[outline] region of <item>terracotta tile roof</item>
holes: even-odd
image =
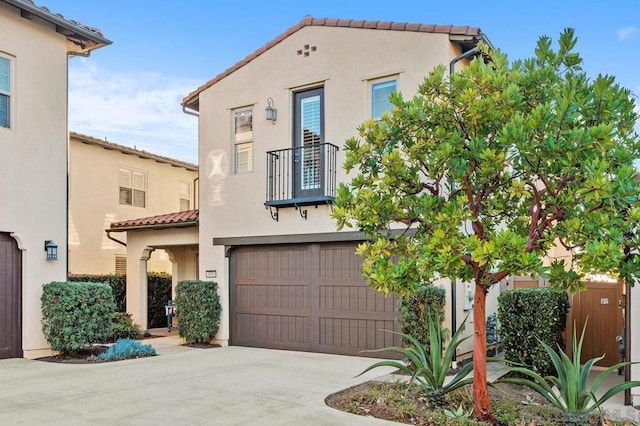
[[[192,163],[186,162],[168,157],[155,154],[146,151],[133,148],[122,145],[75,132],[70,132],[70,138],[78,140],[82,143],[99,146],[108,150],[114,150],[119,151],[124,154],[133,155],[137,156],[141,158],[155,161],[159,163],[163,163],[171,165],[175,167],[182,167],[191,171],[198,171],[198,166]]]
[[[20,9],[23,17],[30,20],[34,15],[56,26],[56,31],[64,35],[83,49],[89,50],[113,43],[104,37],[101,31],[97,28],[86,25],[74,20],[65,18],[62,14],[52,12],[46,7],[36,5],[33,0],[0,0],[2,2],[9,4]]]
[[[197,99],[197,97],[200,93],[256,58],[298,31],[309,26],[317,26],[383,30],[449,34],[453,36],[480,36],[482,33],[480,28],[465,26],[441,25],[430,25],[414,23],[405,23],[386,21],[375,21],[344,19],[314,18],[311,16],[306,16],[297,24],[264,45],[189,94],[183,100],[183,105],[188,105]]]
[[[109,230],[128,230],[146,228],[144,229],[154,228],[177,227],[181,227],[194,226],[198,224],[199,209],[178,212],[133,219],[112,223]]]

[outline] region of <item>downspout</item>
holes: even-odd
[[[193,188],[194,200],[194,204],[193,209],[199,209],[198,201],[199,187],[197,188],[198,183],[199,185],[199,177],[196,177],[193,181]]]
[[[111,236],[110,232],[122,232],[122,230],[106,229],[105,231],[107,235],[107,238],[125,247],[128,245],[126,243]]]
[[[193,110],[187,110],[187,106],[184,104],[182,104],[182,111],[186,114],[194,116],[199,117],[199,113]]]
[[[91,53],[90,49],[89,51],[85,52],[68,51],[67,54],[68,56],[73,57],[77,56],[79,57],[83,57],[85,58],[90,57]]]
[[[455,74],[455,66],[457,62],[470,56],[477,54],[479,51],[478,45],[469,50],[459,55],[453,59],[450,63],[449,71],[450,75]],[[493,50],[494,48],[490,41],[486,38],[484,34],[479,34],[476,38],[479,42],[483,42],[489,46],[489,48]]]

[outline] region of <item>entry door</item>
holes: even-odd
[[[322,195],[324,178],[323,173],[323,151],[320,145],[324,143],[324,104],[323,87],[294,93],[294,153],[293,157],[294,181],[294,198],[304,198]]]
[[[22,337],[21,316],[21,287],[22,283],[21,272],[21,252],[18,247],[16,242],[12,237],[5,233],[0,233],[0,359],[5,358],[23,357],[21,341]]]
[[[604,359],[599,362],[596,366],[607,367],[619,362],[619,348],[615,338],[622,333],[624,298],[621,283],[595,282],[586,282],[587,289],[574,295],[572,302],[572,315],[575,322],[577,339],[579,338],[586,321],[587,325],[581,356],[581,362],[583,363],[592,358],[605,355]],[[567,348],[571,345],[570,339],[567,339]]]

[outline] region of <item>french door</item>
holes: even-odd
[[[324,142],[324,91],[322,87],[294,93],[294,129],[293,152],[294,198],[304,198],[322,195],[324,180],[323,159],[324,151],[321,146]]]

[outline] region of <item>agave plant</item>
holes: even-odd
[[[407,347],[388,347],[366,352],[379,352],[388,351],[397,353],[403,356],[407,361],[393,360],[385,360],[374,363],[358,375],[359,376],[375,368],[385,366],[397,368],[411,376],[410,383],[416,383],[422,388],[425,398],[430,405],[441,406],[445,403],[445,395],[454,390],[471,383],[473,379],[467,376],[471,371],[473,367],[472,363],[467,363],[449,380],[445,380],[457,347],[469,337],[461,339],[460,335],[467,318],[462,323],[453,336],[445,350],[443,342],[441,321],[437,317],[429,321],[429,343],[428,347],[422,344],[415,338],[406,334],[385,330],[391,333],[399,335],[408,343]]]
[[[611,388],[598,398],[596,393],[605,378],[618,369],[634,363],[630,362],[621,362],[602,371],[589,386],[588,378],[593,366],[605,357],[603,356],[592,358],[581,366],[580,361],[582,348],[586,326],[586,322],[578,342],[576,338],[575,326],[573,334],[572,358],[566,355],[559,346],[557,351],[543,342],[540,342],[550,357],[558,377],[550,376],[544,378],[534,371],[525,367],[510,367],[509,370],[527,377],[503,377],[498,381],[521,385],[531,388],[564,413],[566,422],[570,424],[584,424],[594,411],[600,408],[602,404],[618,393],[633,387],[640,386],[640,381],[632,381],[621,383]]]

